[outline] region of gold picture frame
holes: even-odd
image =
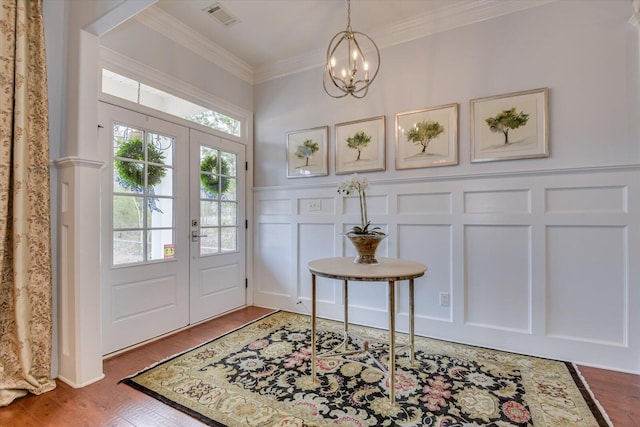
[[[549,137],[548,88],[541,88],[531,90],[470,100],[471,150],[471,162],[478,162],[549,157]]]
[[[385,171],[385,149],[386,143],[385,116],[379,116],[360,120],[335,124],[335,143],[336,147],[335,168],[335,174],[344,174],[361,172],[380,171]]]
[[[299,178],[319,176],[328,176],[328,126],[323,126],[314,128],[289,132],[287,134],[287,157],[286,161],[287,165],[287,178]]]
[[[407,169],[454,165],[458,165],[458,103],[443,105],[405,112],[396,114],[395,126],[396,134],[396,154],[395,159],[396,169]]]

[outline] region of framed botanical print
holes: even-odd
[[[458,103],[444,105],[396,114],[396,169],[405,169],[452,165],[458,164]]]
[[[545,157],[549,157],[549,141],[548,88],[537,89],[483,98],[470,100],[471,133],[471,162],[478,162]]]
[[[328,126],[314,128],[289,132],[287,135],[287,178],[295,178],[319,176],[324,176],[328,175]]]
[[[372,171],[385,171],[385,147],[386,143],[385,124],[385,116],[371,118],[336,124],[335,129],[336,160],[336,174],[342,174]]]

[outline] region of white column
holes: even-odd
[[[104,378],[102,362],[100,311],[100,222],[99,195],[101,162],[71,157],[55,160],[58,171],[58,242],[57,246],[58,276],[58,293],[59,369],[58,378],[73,387],[82,387]]]
[[[59,361],[58,378],[73,387],[83,387],[103,378],[101,323],[101,282],[100,233],[102,224],[100,216],[100,190],[102,161],[98,144],[98,92],[100,87],[99,78],[99,37],[158,0],[124,1],[105,1],[98,2],[66,2],[67,15],[67,55],[65,59],[66,93],[63,115],[65,137],[61,147],[62,158],[54,162],[58,168],[58,237],[57,245],[58,287],[58,321]]]

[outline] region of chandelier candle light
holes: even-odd
[[[385,232],[378,231],[381,227],[374,227],[370,228],[371,224],[367,217],[366,191],[369,185],[367,179],[354,174],[351,178],[344,181],[340,184],[337,191],[341,194],[349,195],[354,192],[358,192],[360,207],[360,226],[355,226],[345,235],[350,239],[359,255],[354,259],[354,263],[374,265],[380,264],[375,257],[375,253],[379,244],[386,236]]]
[[[380,66],[380,55],[379,50],[374,41],[367,35],[361,32],[353,31],[351,27],[351,11],[350,0],[348,0],[348,17],[346,30],[335,34],[331,40],[327,50],[326,63],[323,78],[323,88],[328,95],[334,98],[341,98],[347,95],[362,99],[368,92],[369,87],[376,77]],[[364,52],[370,53],[375,52],[375,63],[372,64],[366,60]],[[338,61],[337,56],[342,67],[340,73],[336,73]],[[370,70],[374,70],[371,79]],[[359,72],[360,66],[363,73]],[[334,90],[328,89],[327,85]],[[356,37],[360,37],[360,42]],[[340,46],[344,47],[339,50]]]

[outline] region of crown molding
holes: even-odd
[[[324,49],[313,50],[301,55],[258,66],[254,69],[248,64],[230,52],[205,37],[156,6],[150,6],[134,17],[139,22],[164,35],[216,65],[237,76],[250,84],[256,84],[322,66],[325,53]],[[453,2],[447,7],[429,14],[418,16],[370,34],[381,49],[449,30],[551,3],[558,0],[525,0],[515,1],[493,0],[479,0],[475,1]],[[636,12],[630,20],[631,23],[640,22],[640,13]],[[637,11],[640,0],[634,0],[634,6]]]
[[[558,0],[528,0],[514,1],[492,0],[479,0],[481,1],[452,2],[450,6],[429,14],[415,17],[396,24],[378,32],[371,32],[370,36],[375,40],[380,49],[396,45],[460,27],[477,23],[501,16],[548,4]],[[325,50],[315,50],[305,54],[257,67],[254,74],[254,80],[256,84],[278,78],[309,69],[324,66]]]
[[[102,66],[107,68],[111,71],[116,72],[167,92],[174,94],[204,107],[211,108],[221,113],[240,119],[250,120],[252,113],[226,100],[188,83],[178,80],[174,77],[127,56],[103,46],[101,46],[99,52],[100,61]]]
[[[199,55],[210,62],[222,68],[250,84],[254,84],[254,72],[251,66],[230,52],[205,37],[183,23],[177,20],[157,6],[151,6],[134,16],[137,21]]]

